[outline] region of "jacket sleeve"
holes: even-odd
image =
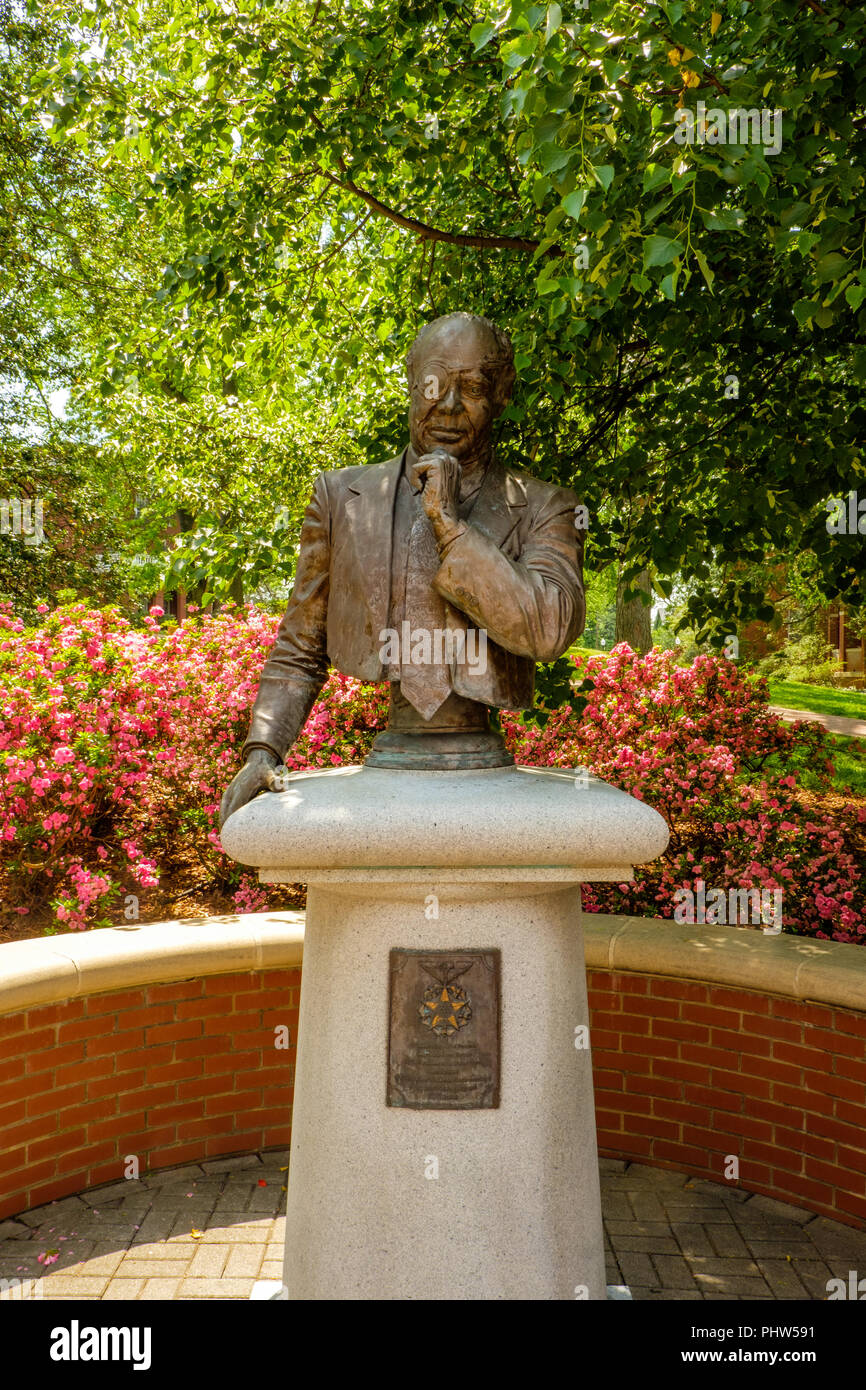
[[[537,662],[550,662],[567,650],[585,628],[585,602],[583,584],[583,534],[575,529],[575,497],[568,489],[556,488],[545,498],[531,520],[529,531],[517,560],[508,558],[488,536],[471,524],[449,545],[433,586],[501,648]]]
[[[316,480],[311,500],[306,510],[300,536],[297,568],[294,586],[274,643],[262,673],[243,755],[256,747],[270,749],[282,762],[286,752],[295,741],[328,675],[326,634],[330,563],[330,509],[325,477],[321,474]]]

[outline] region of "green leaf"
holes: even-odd
[[[606,191],[610,188],[615,172],[614,167],[610,165],[603,165],[599,166],[591,166],[594,176]]]
[[[665,265],[681,254],[684,249],[682,243],[674,239],[660,235],[653,235],[644,240],[643,255],[643,266],[645,270],[653,266]]]
[[[577,221],[588,197],[588,191],[585,187],[574,190],[562,199],[562,206],[566,212],[573,220]]]
[[[713,292],[713,283],[715,274],[709,265],[705,254],[693,247],[695,256],[707,286],[711,293]]]
[[[489,22],[477,23],[470,28],[469,36],[474,46],[474,52],[478,52],[488,44],[490,40],[496,32],[496,24]]]
[[[668,181],[670,171],[667,166],[650,162],[644,170],[643,185],[643,192],[647,194]]]

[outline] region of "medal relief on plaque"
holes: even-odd
[[[496,950],[423,951],[393,948],[390,954],[390,1014],[387,1105],[400,1107],[441,1109],[496,1108],[499,1103],[500,952]]]

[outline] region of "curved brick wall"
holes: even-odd
[[[0,979],[0,1218],[122,1176],[125,1155],[137,1154],[141,1171],[289,1143],[303,914],[287,913],[104,931],[2,947]],[[727,1156],[739,1158],[739,1184],[854,1225],[866,1225],[866,950],[726,928],[699,928],[621,917],[594,917],[585,923],[600,1152],[724,1180]],[[275,1028],[289,1028],[289,1050],[275,1047]]]
[[[739,1158],[739,1186],[809,1208],[847,1224],[866,1225],[866,1014],[717,985],[592,969],[589,979],[598,1140],[601,1154],[673,1167],[722,1182],[727,1157]]]

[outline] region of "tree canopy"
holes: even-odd
[[[864,186],[866,12],[853,0],[734,0],[717,10],[696,0],[594,0],[569,6],[451,0],[280,0],[35,0],[23,24],[47,26],[54,37],[23,81],[19,119],[44,135],[52,159],[82,160],[94,180],[103,236],[120,215],[118,239],[98,247],[118,308],[91,329],[75,407],[94,423],[103,459],[118,458],[147,494],[142,523],[154,536],[171,506],[184,506],[193,518],[174,572],[224,593],[238,574],[265,586],[291,574],[291,544],[313,470],[394,453],[405,437],[404,352],[423,321],[459,307],[489,315],[513,336],[519,388],[499,424],[499,453],[540,476],[575,486],[590,511],[588,562],[598,569],[616,560],[626,581],[646,570],[664,597],[678,578],[689,586],[688,622],[718,640],[752,617],[772,616],[754,567],[794,552],[811,552],[821,591],[856,605],[862,597],[862,540],[828,533],[826,500],[866,485],[859,445],[866,434],[866,192]]]

